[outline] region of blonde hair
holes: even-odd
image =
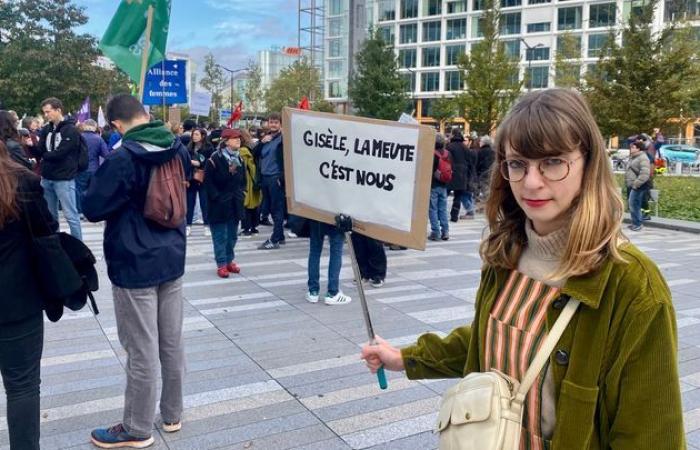
[[[491,177],[490,195],[485,208],[490,231],[488,238],[481,243],[480,254],[486,264],[511,270],[516,269],[521,255],[527,243],[525,228],[527,217],[516,201],[509,183],[498,171],[509,147],[526,158],[535,159],[556,156],[578,150],[582,153],[585,164],[580,193],[571,206],[568,239],[559,267],[546,278],[562,279],[594,272],[610,257],[624,262],[618,249],[619,241],[625,241],[621,228],[624,206],[606,156],[605,145],[589,106],[577,91],[566,89],[550,89],[527,94],[514,105],[497,131],[494,168]]]

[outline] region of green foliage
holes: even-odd
[[[312,101],[318,98],[322,98],[320,75],[318,69],[310,64],[307,58],[303,59],[282,70],[279,77],[274,81],[265,94],[265,101],[268,112],[280,112],[284,106],[296,107],[299,103],[304,95]]]
[[[674,176],[656,176],[654,179],[654,188],[660,190],[659,207],[659,216],[666,218],[696,221],[700,221],[700,178],[696,177]],[[624,174],[616,174],[616,178],[619,186],[623,189],[623,197],[625,192]]]
[[[499,23],[501,13],[493,0],[485,0],[485,9],[479,21],[480,31],[484,32],[482,40],[472,44],[470,53],[461,56],[459,64],[466,85],[463,93],[459,94],[456,98],[459,111],[470,124],[470,128],[489,135],[503,118],[515,100],[519,97],[523,83],[518,78],[518,58],[511,57],[507,54],[504,43],[500,40]]]
[[[85,34],[77,34],[74,29],[88,21],[83,8],[76,6],[71,0],[14,0],[0,2],[0,96],[6,108],[29,114],[37,113],[42,100],[53,95],[60,98],[68,111],[77,111],[86,96],[90,96],[94,107],[93,116],[96,116],[98,106],[105,103],[112,94],[130,93],[127,76],[120,71],[103,69],[93,64],[100,54],[95,37]]]
[[[558,40],[554,66],[555,74],[555,86],[565,88],[573,88],[580,89],[581,85],[580,66],[581,50],[580,41],[580,37],[576,37],[569,32],[566,32],[558,36]]]
[[[621,33],[622,47],[614,38],[619,37],[613,33],[601,53],[600,58],[594,70],[587,73],[585,93],[596,115],[597,121],[604,135],[609,136],[613,135],[626,136],[641,132],[648,132],[655,127],[662,127],[669,119],[688,116],[700,98],[700,65],[696,62],[700,52],[700,47],[691,27],[676,22],[656,34],[651,32],[656,1],[643,6],[631,15],[628,23]]]
[[[215,122],[218,122],[219,118],[219,111],[223,105],[224,96],[223,93],[228,84],[223,71],[217,64],[213,54],[210,52],[204,57],[204,75],[200,83],[201,86],[212,94],[212,107],[210,113],[210,119]]]
[[[248,77],[245,90],[244,95],[248,102],[247,109],[255,114],[256,118],[260,111],[261,103],[264,98],[264,91],[262,85],[262,72],[260,66],[252,60],[249,62],[247,74]]]
[[[457,106],[453,98],[446,98],[444,96],[435,100],[432,106],[431,116],[436,120],[441,130],[445,122],[456,117],[457,115]]]
[[[397,59],[392,46],[387,45],[378,30],[373,30],[371,35],[363,44],[361,49],[356,56],[356,71],[351,80],[349,90],[349,96],[359,116],[397,121],[401,113],[405,111],[408,101],[406,90],[405,80],[399,76]]]
[[[313,102],[312,106],[312,110],[322,112],[327,112],[334,113],[335,111],[333,104],[325,100],[317,100]]]

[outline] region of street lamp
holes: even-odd
[[[234,100],[233,96],[234,88],[234,79],[233,75],[236,73],[245,71],[249,70],[247,68],[237,69],[233,70],[219,64],[216,64],[216,66],[223,70],[224,70],[230,74],[230,98],[231,114],[233,114],[234,108]]]
[[[527,74],[529,78],[531,75],[531,62],[532,62],[531,58],[527,58],[527,51],[542,47],[544,47],[544,44],[540,43],[534,46],[530,46],[525,40],[524,38],[519,38],[519,39],[526,47],[526,58],[528,62],[528,72]],[[528,78],[528,92],[531,91],[532,87],[532,80]]]

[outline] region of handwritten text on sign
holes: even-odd
[[[293,116],[291,125],[294,168],[294,182],[295,200],[325,211],[343,212],[359,220],[387,226],[401,231],[410,231],[416,179],[416,155],[419,130],[372,123],[361,123],[324,117],[315,117],[298,114]]]

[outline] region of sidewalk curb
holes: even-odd
[[[700,234],[700,222],[688,221],[686,220],[670,219],[652,216],[652,220],[643,222],[643,226],[647,228],[653,228],[671,230],[696,234]],[[625,214],[623,221],[625,223],[632,223],[629,214]]]

